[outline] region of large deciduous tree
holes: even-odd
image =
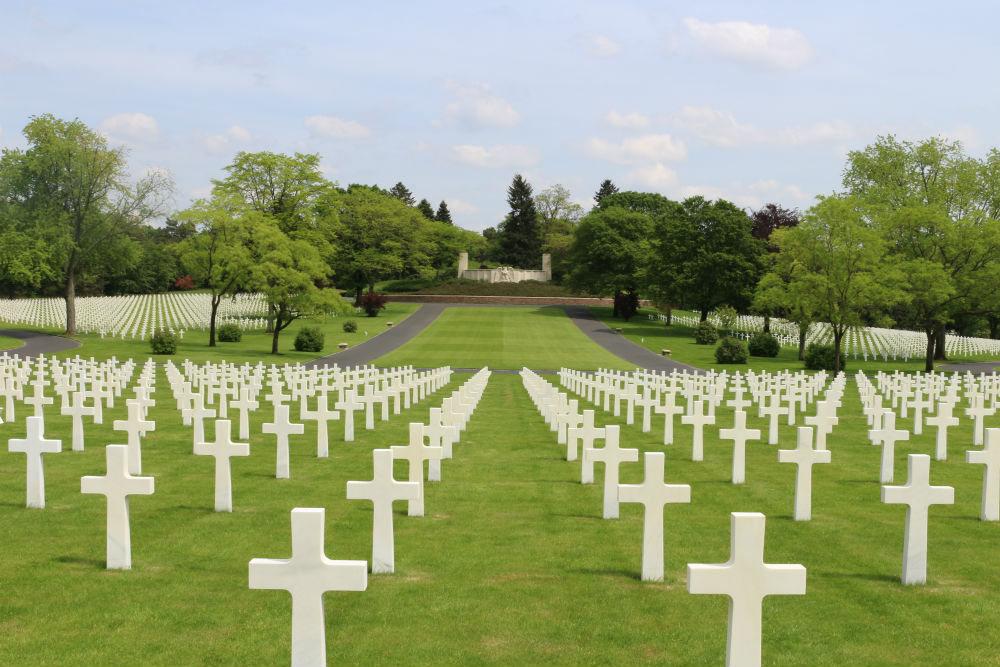
[[[515,174],[507,191],[507,202],[510,208],[508,216],[498,227],[497,232],[500,243],[500,261],[516,267],[528,269],[540,265],[542,239],[531,185],[519,174]]]
[[[20,273],[22,282],[36,283],[44,277],[58,275],[62,283],[66,304],[66,334],[76,334],[76,279],[106,249],[119,247],[107,241],[126,237],[128,232],[163,213],[172,188],[171,177],[161,170],[151,170],[135,181],[128,176],[126,148],[109,146],[106,139],[77,119],[69,122],[47,114],[33,117],[23,131],[28,147],[24,149],[5,149],[0,160],[0,199],[8,216],[22,221],[14,230],[45,240],[46,248],[39,254],[37,243],[27,243],[27,261],[11,267]],[[14,235],[13,239],[19,243],[25,240]],[[25,275],[26,266],[31,275]]]

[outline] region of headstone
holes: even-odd
[[[760,439],[761,433],[759,429],[746,429],[746,413],[741,410],[737,410],[734,415],[734,427],[730,429],[720,429],[719,434],[720,439],[729,439],[734,441],[732,476],[732,484],[741,484],[745,482],[745,455],[746,441]]]
[[[981,450],[973,450],[967,451],[966,459],[968,463],[985,464],[981,509],[981,521],[1000,521],[1000,428],[987,428],[984,433],[985,447]]]
[[[408,482],[419,482],[419,492],[416,497],[408,500],[408,516],[424,516],[424,504],[423,483],[424,479],[423,462],[435,458],[441,459],[443,453],[442,448],[425,446],[424,441],[423,424],[415,422],[409,424],[409,444],[405,446],[394,446],[390,448],[394,458],[407,459],[409,466]]]
[[[761,661],[762,601],[766,595],[804,595],[806,591],[806,568],[797,564],[766,564],[763,559],[765,526],[765,515],[758,513],[732,512],[731,517],[731,553],[729,561],[723,564],[688,564],[687,580],[688,592],[694,594],[722,594],[730,597],[726,663],[727,667],[760,667]]]
[[[344,438],[345,442],[350,442],[354,441],[354,412],[365,408],[365,404],[357,400],[356,391],[349,388],[344,390],[342,396],[342,400],[335,403],[334,408],[344,412]]]
[[[317,405],[316,410],[300,410],[300,415],[303,420],[313,420],[317,422],[317,457],[321,458],[325,458],[329,456],[328,421],[339,419],[339,412],[329,409],[328,398],[328,394],[322,393],[317,396]]]
[[[769,417],[768,444],[774,445],[778,444],[778,417],[788,413],[788,407],[783,405],[780,396],[772,393],[770,402],[765,405],[763,401],[760,410],[763,416]]]
[[[154,479],[150,477],[139,477],[131,475],[128,469],[130,454],[128,445],[107,445],[106,450],[106,476],[85,476],[81,478],[81,492],[85,494],[100,494],[106,496],[107,504],[106,539],[106,569],[131,569],[131,554],[129,504],[129,495],[151,495],[154,491]]]
[[[364,591],[367,587],[367,561],[330,560],[325,556],[324,543],[325,510],[321,508],[296,508],[291,511],[292,535],[292,557],[288,559],[274,559],[254,558],[249,562],[249,588],[254,589],[275,589],[288,591],[292,597],[292,622],[291,667],[323,667],[327,664],[323,596],[326,591]]]
[[[595,410],[584,410],[581,427],[567,429],[567,450],[566,461],[577,461],[577,446],[578,442],[584,451],[589,448],[593,448],[595,438],[605,438],[605,428],[595,428],[594,424]],[[589,480],[581,479],[581,483],[593,483],[593,465],[589,466]]]
[[[394,572],[393,500],[415,500],[421,492],[421,484],[414,482],[404,482],[396,481],[393,476],[393,455],[390,449],[374,449],[373,453],[374,467],[374,475],[372,481],[347,481],[347,499],[370,499],[373,504],[373,529],[372,574]]]
[[[616,519],[619,515],[618,488],[619,482],[619,469],[621,462],[638,462],[638,449],[623,449],[619,447],[620,427],[616,425],[605,426],[606,435],[604,447],[587,449],[583,451],[584,462],[604,462],[604,478],[603,519]]]
[[[145,435],[147,431],[155,430],[155,422],[144,420],[141,415],[142,407],[137,401],[130,399],[126,401],[128,420],[114,420],[113,429],[119,431],[125,431],[128,435],[127,444],[129,451],[128,465],[129,464],[129,475],[141,475],[141,449],[140,438]]]
[[[73,392],[71,406],[66,406],[61,408],[61,414],[65,416],[71,416],[72,420],[72,451],[84,451],[84,443],[83,416],[94,416],[95,412],[93,407],[83,405],[87,395],[83,392]]]
[[[898,441],[904,441],[909,439],[909,431],[895,428],[895,413],[890,410],[882,416],[882,429],[870,432],[874,443],[882,445],[880,472],[880,483],[887,484],[893,482],[894,472],[894,444]]]
[[[935,450],[935,460],[947,460],[947,429],[951,426],[957,426],[961,422],[958,418],[953,416],[954,403],[948,401],[942,400],[937,402],[937,414],[933,417],[928,417],[925,419],[927,426],[937,426]]]
[[[57,453],[62,451],[62,441],[44,438],[44,421],[42,417],[32,416],[27,418],[25,439],[8,439],[8,451],[14,453],[25,453],[27,458],[26,493],[26,508],[45,508],[44,466],[42,457],[42,453]]]
[[[681,417],[682,424],[689,424],[693,426],[692,454],[692,461],[703,461],[704,456],[703,451],[703,427],[706,425],[715,425],[715,417],[711,415],[704,415],[704,402],[700,400],[695,400],[692,413]]]
[[[947,486],[931,486],[929,482],[930,457],[922,454],[909,454],[908,459],[908,479],[906,484],[901,486],[882,486],[882,502],[889,504],[907,504],[902,579],[904,585],[926,583],[928,516],[929,505],[954,503],[954,488]]]
[[[779,450],[778,460],[782,463],[793,463],[797,464],[794,504],[794,521],[807,521],[811,519],[812,471],[813,464],[820,463],[831,463],[831,454],[829,450],[820,450],[812,448],[812,427],[798,427],[798,435],[797,448],[793,450]]]
[[[973,446],[981,446],[983,442],[984,418],[994,414],[996,410],[985,406],[983,393],[978,392],[974,392],[971,398],[972,402],[970,408],[965,409],[966,415],[974,419],[974,427]]]
[[[664,415],[663,445],[668,445],[672,444],[674,439],[674,416],[678,414],[683,414],[683,407],[676,405],[676,392],[672,391],[666,391],[663,395],[663,403],[657,405],[654,409],[656,413]]]
[[[239,438],[242,440],[249,440],[250,434],[250,424],[249,411],[256,410],[259,406],[259,402],[253,399],[252,390],[249,384],[244,383],[240,383],[240,398],[231,402],[229,407],[236,409],[238,413],[239,421]]]
[[[618,484],[618,502],[641,503],[644,507],[641,577],[642,581],[664,581],[664,537],[663,518],[664,506],[668,503],[690,503],[690,486],[685,484],[665,484],[664,479],[665,454],[661,452],[646,452],[644,456],[645,468],[643,484]]]
[[[207,455],[215,457],[215,511],[232,512],[233,507],[232,502],[231,457],[236,456],[249,456],[249,443],[235,443],[231,441],[231,421],[219,419],[215,423],[215,442],[202,442],[195,445],[195,455]]]
[[[304,433],[304,424],[290,422],[290,407],[282,403],[274,403],[274,422],[262,424],[262,432],[276,435],[277,439],[276,462],[276,479],[288,479],[290,474],[289,451],[289,435],[300,435]]]

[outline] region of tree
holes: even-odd
[[[416,201],[411,192],[402,182],[398,182],[389,190],[389,194],[395,197],[408,206],[413,206],[416,202]]]
[[[808,292],[809,281],[802,279],[799,273],[804,270],[803,265],[797,263],[791,253],[777,253],[771,256],[775,260],[769,272],[763,276],[757,286],[752,307],[759,311],[778,314],[797,325],[799,337],[798,360],[803,362],[807,335],[811,325],[816,321],[814,301]]]
[[[795,226],[799,223],[800,213],[797,209],[787,209],[775,203],[768,203],[761,208],[751,213],[750,217],[752,222],[751,235],[756,239],[768,242],[774,230]],[[770,252],[778,251],[774,246],[768,243],[767,248]]]
[[[118,238],[162,213],[172,188],[171,178],[164,172],[155,169],[131,184],[127,177],[127,152],[123,147],[110,148],[105,138],[78,120],[66,121],[47,114],[33,117],[23,131],[28,149],[5,149],[0,160],[0,199],[22,223],[21,230],[29,229],[36,239],[44,238],[48,248],[43,255],[35,254],[30,262],[44,259],[48,266],[44,272],[37,265],[32,279],[40,279],[44,274],[61,276],[66,304],[66,334],[76,335],[75,281],[94,259],[108,247],[110,239]]]
[[[427,199],[423,199],[417,204],[416,208],[423,216],[426,220],[435,220],[435,212],[432,206]]]
[[[619,192],[618,187],[609,179],[605,179],[600,185],[593,198],[594,198],[596,205],[600,205],[605,197]]]
[[[862,315],[869,315],[907,299],[899,287],[901,277],[897,267],[886,260],[884,238],[865,222],[862,202],[852,197],[832,196],[823,198],[806,212],[798,226],[779,230],[772,237],[779,249],[778,265],[793,269],[774,281],[787,282],[789,299],[785,304],[791,309],[801,307],[814,314],[819,320],[829,322],[834,339],[835,355],[835,373],[840,371],[839,362],[843,338],[849,328],[862,324]]]
[[[453,224],[450,212],[445,201],[442,200],[433,218],[436,221],[448,224]]]
[[[507,191],[507,201],[511,211],[498,229],[500,241],[501,262],[520,268],[530,268],[539,264],[542,242],[531,185],[519,174],[515,174]]]
[[[583,207],[572,201],[570,191],[559,183],[547,188],[534,197],[535,209],[541,217],[542,233],[547,234],[553,222],[559,220],[569,222],[571,226],[577,224],[583,215]]]
[[[677,215],[679,210],[678,203],[659,194],[653,193],[629,191],[617,192],[605,196],[596,208],[603,209],[611,207],[618,207],[643,214],[653,219],[659,218],[666,215]]]

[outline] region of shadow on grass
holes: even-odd
[[[825,579],[823,578],[834,579],[855,579],[881,582],[900,583],[900,575],[877,574],[867,573],[831,572],[818,572],[809,576]]]
[[[67,564],[84,565],[101,570],[105,569],[105,560],[102,559],[86,558],[70,556],[60,556],[53,559],[53,561]]]
[[[602,569],[589,568],[582,569],[570,569],[568,572],[590,576],[610,576],[623,578],[635,581],[641,581],[641,573],[634,570]]]

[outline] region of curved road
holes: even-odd
[[[16,355],[23,358],[29,358],[44,354],[50,354],[76,348],[81,346],[80,342],[70,339],[38,332],[0,329],[0,335],[18,339],[24,341],[24,346],[3,351],[9,356]]]

